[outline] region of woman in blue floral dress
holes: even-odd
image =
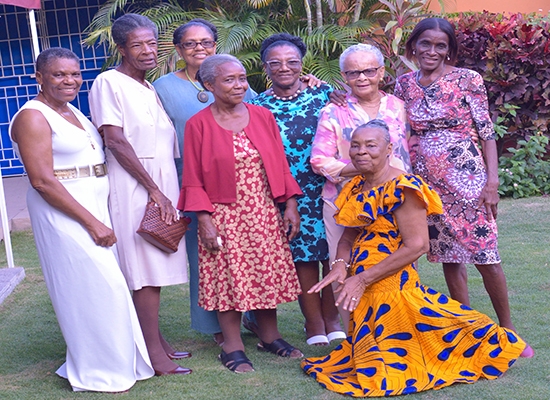
[[[300,79],[302,68],[302,59],[307,50],[302,40],[287,33],[280,33],[267,38],[262,44],[260,51],[265,70],[272,83],[272,87],[255,98],[250,102],[269,109],[274,115],[280,130],[290,168],[304,195],[298,198],[298,208],[301,218],[301,232],[290,244],[303,293],[300,297],[300,305],[306,321],[305,325],[308,343],[314,345],[327,345],[330,340],[341,339],[345,337],[340,327],[337,310],[334,305],[333,291],[329,287],[321,295],[315,294],[311,295],[306,293],[309,288],[319,280],[319,263],[323,263],[323,272],[328,273],[328,248],[322,214],[323,202],[321,194],[325,178],[314,173],[310,165],[311,148],[316,129],[319,112],[329,100],[332,88],[325,84],[315,87],[308,87]]]

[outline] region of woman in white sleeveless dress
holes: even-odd
[[[117,260],[114,245],[116,241],[108,214],[108,203],[109,186],[101,137],[85,116],[68,102],[74,100],[82,83],[78,57],[68,49],[52,48],[41,53],[37,59],[36,78],[42,89],[36,98],[26,103],[11,121],[10,132],[14,145],[26,168],[31,184],[26,198],[43,274],[62,333],[67,345],[66,362],[57,370],[57,374],[69,380],[74,391],[95,391],[114,392],[127,391],[138,380],[147,379],[154,374],[131,297]]]

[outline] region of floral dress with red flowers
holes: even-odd
[[[199,305],[207,310],[229,311],[234,310],[242,312],[258,309],[275,309],[278,304],[297,300],[301,290],[284,226],[282,216],[274,200],[260,154],[244,132],[233,134],[236,175],[237,197],[236,202],[227,204],[221,203],[213,203],[214,209],[212,220],[222,241],[222,249],[217,252],[208,251],[199,240]]]
[[[455,263],[492,264],[500,262],[497,244],[497,226],[495,221],[488,218],[485,207],[479,207],[479,198],[487,180],[486,166],[480,149],[472,140],[472,134],[477,135],[481,141],[495,139],[493,125],[489,117],[487,95],[482,77],[477,73],[467,69],[455,68],[424,87],[418,82],[418,72],[412,72],[399,77],[396,84],[395,95],[404,100],[408,119],[413,133],[419,137],[418,147],[411,148],[411,160],[414,172],[422,177],[439,195],[443,203],[444,215],[429,216],[430,248],[427,259],[432,262]]]

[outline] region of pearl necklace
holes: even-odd
[[[287,101],[291,100],[299,96],[301,92],[300,88],[299,90],[298,88],[295,93],[289,96],[283,97],[276,95],[273,89],[271,87],[270,95],[274,97],[276,100]]]

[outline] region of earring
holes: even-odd
[[[448,53],[447,55],[446,58],[449,62],[450,61],[450,57]]]
[[[416,55],[416,51],[417,50],[413,49],[412,54],[415,55]]]
[[[176,69],[184,69],[186,67],[186,63],[184,59],[179,59],[176,63]]]

